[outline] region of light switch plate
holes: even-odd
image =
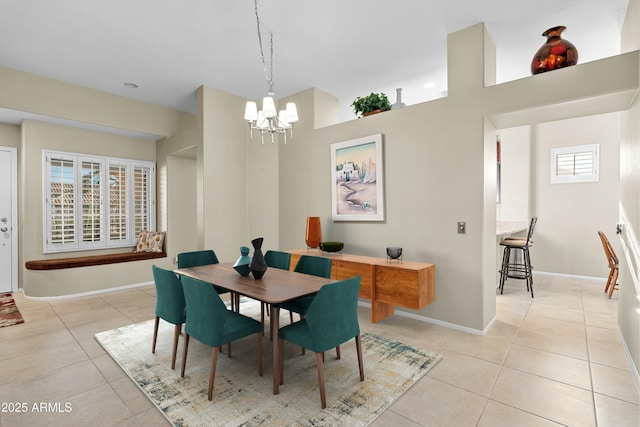
[[[457,225],[457,230],[458,234],[466,234],[466,222],[458,222]]]

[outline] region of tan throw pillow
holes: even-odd
[[[144,252],[155,252],[159,253],[163,252],[163,246],[166,232],[154,232],[143,230],[141,230],[139,236],[138,242],[134,251],[135,253]]]

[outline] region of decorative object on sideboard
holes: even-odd
[[[283,134],[284,138],[284,142],[286,145],[286,131],[289,130],[290,136],[293,140],[293,126],[298,120],[298,115],[295,103],[291,102],[287,103],[284,110],[277,111],[274,99],[273,60],[273,32],[270,33],[270,56],[269,73],[263,49],[258,11],[258,0],[254,0],[259,46],[266,79],[269,88],[268,95],[263,98],[262,110],[258,111],[256,102],[250,101],[246,103],[244,117],[249,126],[251,140],[254,128],[261,133],[262,144],[264,144],[264,134],[271,134],[271,142],[275,143],[274,134]]]
[[[567,28],[563,26],[556,26],[545,31],[542,35],[547,37],[547,41],[541,46],[534,56],[531,65],[531,71],[533,75],[577,64],[578,60],[578,51],[572,43],[562,38],[561,33]]]
[[[254,252],[253,256],[249,265],[250,270],[255,279],[261,279],[265,273],[267,269],[267,265],[265,260],[261,249],[264,238],[257,238],[251,241],[254,248]]]
[[[307,247],[307,249],[312,248],[318,248],[322,240],[322,235],[320,217],[307,217],[306,230],[305,240]]]
[[[402,260],[402,248],[400,247],[388,247],[386,248],[387,258],[388,263],[392,260],[397,260],[401,262]]]
[[[320,245],[320,249],[324,252],[340,252],[342,251],[344,247],[344,243],[342,242],[321,242]]]
[[[373,93],[373,92],[368,95],[363,97],[357,97],[351,104],[357,117],[363,117],[381,112],[391,110],[391,105],[386,94],[382,93]]]
[[[406,106],[406,104],[402,102],[401,96],[402,94],[402,88],[396,88],[396,101],[391,107],[391,109],[397,109],[402,108]]]
[[[248,256],[250,248],[246,246],[241,246],[240,249],[241,255],[232,267],[242,276],[248,276],[250,272],[250,268],[249,266],[252,258]]]

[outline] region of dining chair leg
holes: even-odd
[[[181,370],[181,377],[184,377],[186,364],[187,355],[189,342],[190,336],[189,334],[185,334],[185,341],[183,351],[182,363]]]
[[[613,296],[612,295],[615,288],[616,290],[619,271],[616,267],[614,270],[613,268],[613,274],[611,280],[610,287],[608,293],[608,297],[609,299]]]
[[[337,359],[341,359],[340,346],[338,346],[340,345],[336,346],[336,355]]]
[[[364,372],[363,361],[361,343],[360,336],[359,334],[355,336],[356,344],[357,356],[358,360],[360,377],[360,381],[364,381]]]
[[[154,355],[155,351],[157,338],[159,323],[159,316],[156,315],[155,318],[154,330],[152,346],[152,352]]]
[[[182,324],[177,324],[175,325],[174,334],[173,349],[172,354],[172,360],[171,369],[175,369],[175,365],[177,353],[178,343],[182,328]]]
[[[301,354],[304,355],[306,354],[306,349],[303,347],[301,347]],[[301,313],[300,318],[302,321],[304,318],[304,317]],[[291,317],[292,316],[292,312],[290,312]],[[323,356],[323,361],[324,359],[324,354]],[[292,322],[293,324],[293,321]]]
[[[259,376],[263,376],[263,358],[262,337],[262,333],[259,332],[257,335],[258,343],[258,370]]]
[[[321,400],[321,404],[322,410],[326,408],[325,385],[323,367],[323,352],[316,352],[316,359],[317,371],[320,393]]]
[[[208,400],[211,401],[212,399],[212,395],[215,377],[216,370],[217,358],[219,351],[219,347],[214,346],[212,349],[212,356],[210,374],[208,390]]]
[[[231,342],[228,342],[227,345],[227,352],[228,358],[231,358]]]
[[[612,268],[611,267],[605,287],[604,292],[608,294],[609,288],[611,286],[612,278],[614,274],[614,269]]]

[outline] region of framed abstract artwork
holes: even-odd
[[[383,134],[377,134],[355,139],[331,144],[331,165],[332,217],[334,221],[384,221],[383,168]]]

